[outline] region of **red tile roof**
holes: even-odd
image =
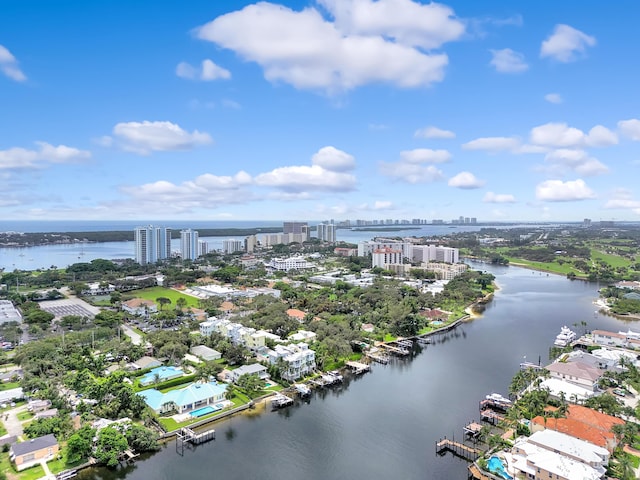
[[[567,434],[605,448],[609,448],[609,444],[615,442],[615,437],[611,430],[614,424],[624,424],[623,420],[580,405],[569,405],[566,418],[547,418],[545,426],[545,419],[541,416],[536,417],[532,420],[535,424],[563,433]]]

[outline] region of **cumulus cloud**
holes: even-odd
[[[211,144],[213,140],[209,134],[195,130],[191,133],[184,130],[178,125],[167,121],[145,121],[141,122],[129,122],[116,124],[113,129],[113,137],[102,137],[103,145],[111,142],[119,146],[123,149],[143,155],[147,155],[154,151],[168,151],[189,150],[198,146]]]
[[[186,62],[180,62],[176,68],[176,75],[179,77],[192,80],[210,81],[220,79],[231,79],[231,73],[227,70],[219,66],[209,59],[206,59],[202,61],[200,68],[193,67],[193,66]]]
[[[452,187],[463,189],[474,189],[481,188],[485,183],[485,181],[476,178],[475,175],[468,171],[464,171],[459,173],[453,177],[448,181],[448,185]]]
[[[19,82],[23,82],[27,80],[27,78],[20,68],[17,60],[11,52],[7,48],[0,44],[0,70],[4,75],[13,80]]]
[[[245,203],[253,198],[252,193],[245,188],[252,183],[252,178],[248,173],[241,171],[232,176],[218,176],[208,173],[178,184],[163,180],[136,186],[124,186],[119,190],[131,198],[125,204],[133,204],[142,211],[146,210],[155,206],[156,212],[160,205],[164,211],[175,213],[188,212],[203,208],[209,208],[213,205]],[[110,206],[119,209],[123,208],[121,202]]]
[[[453,131],[441,129],[437,127],[433,126],[428,126],[423,128],[419,129],[414,133],[414,137],[418,138],[437,139],[450,139],[455,138],[456,134]]]
[[[417,149],[400,152],[400,160],[396,162],[380,162],[380,174],[411,184],[424,183],[428,183],[444,179],[443,172],[436,167],[428,164],[449,162],[451,155],[447,150]]]
[[[618,127],[621,133],[625,136],[629,138],[634,141],[640,141],[640,119],[629,119],[627,120],[623,120],[618,122]]]
[[[492,153],[496,153],[504,151],[516,152],[521,146],[521,142],[518,138],[512,137],[484,137],[473,140],[462,145],[462,148],[468,150],[475,150],[486,151]]]
[[[594,147],[604,147],[613,145],[618,143],[618,139],[615,133],[603,126],[599,125],[594,126],[588,133],[574,127],[570,127],[565,123],[548,123],[533,128],[530,133],[530,141],[532,144],[551,148],[571,148]]]
[[[423,148],[403,151],[400,154],[402,161],[413,164],[428,163],[444,163],[449,161],[452,156],[448,151],[443,149],[435,150]]]
[[[587,47],[592,47],[596,45],[596,41],[595,37],[589,35],[568,25],[562,24],[555,25],[554,31],[546,40],[542,42],[540,54],[541,58],[548,57],[564,63],[574,61],[585,56]]]
[[[577,201],[595,198],[595,194],[581,178],[573,181],[549,180],[543,182],[537,185],[535,191],[537,200],[551,202],[556,202]]]
[[[255,178],[255,184],[262,186],[274,187],[286,191],[296,192],[313,190],[314,191],[325,191],[342,192],[354,190],[356,183],[356,179],[354,175],[346,173],[327,170],[319,165],[314,165],[310,166],[292,166],[280,167],[268,172],[259,174]]]
[[[326,20],[318,9],[310,6],[298,12],[283,6],[265,2],[249,5],[242,9],[221,16],[195,30],[198,37],[233,51],[245,60],[257,63],[263,68],[266,79],[273,82],[283,81],[299,89],[306,89],[335,93],[346,91],[370,83],[386,83],[406,88],[427,86],[443,79],[448,59],[445,54],[435,54],[421,49],[433,49],[464,34],[464,25],[453,17],[453,13],[449,8],[436,4],[423,5],[409,0],[342,0],[338,1],[322,0],[322,5],[335,21]]]
[[[557,149],[546,154],[545,159],[548,163],[552,164],[554,174],[564,174],[568,172],[574,172],[581,176],[594,176],[609,173],[609,168],[594,157],[589,156],[585,151],[573,149]]]
[[[612,197],[605,203],[604,207],[608,209],[619,209],[630,210],[637,214],[640,214],[640,201],[634,199],[632,194],[629,190],[622,188],[617,188],[614,192]]]
[[[525,62],[524,55],[509,48],[498,50],[489,50],[492,54],[492,59],[489,64],[494,67],[498,73],[521,73],[529,69],[529,65]]]
[[[380,162],[380,171],[382,175],[390,177],[410,184],[429,183],[444,179],[443,172],[433,165],[426,165],[403,162]]]
[[[90,151],[81,150],[76,148],[63,145],[54,146],[46,142],[35,142],[39,149],[28,149],[16,147],[5,150],[0,150],[0,170],[12,170],[41,168],[49,164],[54,164],[77,163],[89,159],[91,155]]]
[[[336,27],[346,35],[380,36],[393,39],[400,44],[427,49],[433,49],[441,47],[444,43],[456,40],[462,36],[465,30],[465,26],[460,20],[456,19],[453,10],[448,6],[436,3],[424,4],[409,0],[319,0],[320,4],[325,7],[334,18]]]
[[[337,172],[342,172],[352,170],[355,166],[355,158],[351,155],[332,146],[327,146],[322,148],[312,156],[312,164],[317,165],[327,170]]]
[[[497,194],[493,192],[487,192],[483,198],[483,202],[488,203],[515,203],[516,201],[515,197],[510,194]]]
[[[563,102],[563,99],[561,95],[557,93],[549,93],[544,96],[544,98],[547,102],[555,104],[559,104]]]

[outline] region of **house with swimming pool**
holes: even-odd
[[[157,414],[167,413],[172,411],[176,411],[180,414],[199,410],[206,411],[209,413],[223,408],[220,404],[225,401],[225,395],[227,388],[227,384],[212,381],[207,383],[199,382],[193,383],[184,388],[173,390],[163,393],[155,389],[149,389],[137,393],[144,399],[148,406],[154,410]]]
[[[184,372],[181,368],[173,366],[162,366],[154,368],[144,375],[139,379],[139,385],[145,386],[150,385],[154,383],[159,383],[178,378],[184,375]]]

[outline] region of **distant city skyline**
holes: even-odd
[[[270,2],[193,0],[186,6],[178,2],[51,2],[5,2],[0,8],[0,103],[7,114],[0,116],[0,220],[138,220],[142,222],[306,219],[441,219],[447,223],[463,214],[484,223],[530,221],[639,221],[640,213],[640,98],[636,93],[640,70],[635,59],[640,33],[636,27],[640,3],[627,1],[606,4],[541,1],[513,3],[505,0],[428,2],[415,0],[283,0]]]

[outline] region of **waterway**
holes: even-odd
[[[64,268],[74,263],[87,262],[98,258],[110,260],[129,258],[134,258],[134,241],[120,241],[114,242],[61,244],[26,247],[0,247],[0,271],[47,269],[51,267]],[[0,222],[0,231],[45,232],[118,231],[134,229],[136,225],[145,223],[123,222],[20,222]],[[458,232],[479,231],[484,226],[460,225],[455,227],[444,225],[424,225],[414,226],[406,225],[404,229],[395,231],[388,231],[337,229],[337,240],[352,243],[368,240],[375,236],[395,237],[400,236],[439,236]],[[173,229],[197,228],[252,228],[281,226],[283,222],[262,221],[264,222],[203,222],[188,224],[173,222],[154,222],[158,225],[165,225]],[[200,237],[200,239],[208,243],[209,250],[221,250],[224,240],[245,238],[234,236]],[[180,251],[180,239],[172,239],[172,251]],[[507,228],[524,227],[524,225],[515,226],[497,225],[496,228]],[[537,225],[525,225],[531,229]]]
[[[450,455],[440,457],[435,454],[435,443],[444,436],[460,438],[465,423],[478,418],[478,401],[491,392],[507,393],[510,381],[522,360],[547,362],[549,348],[562,326],[586,321],[588,330],[599,328],[615,331],[640,328],[597,313],[592,302],[597,296],[597,285],[515,267],[501,267],[478,264],[474,267],[495,274],[500,288],[482,316],[440,337],[410,360],[396,361],[386,366],[375,365],[372,372],[349,382],[337,389],[316,392],[309,402],[276,412],[269,411],[252,417],[240,416],[218,423],[216,440],[185,451],[184,456],[176,454],[174,441],[169,443],[159,452],[118,470],[94,469],[81,472],[81,480],[197,479],[326,480],[359,479],[376,480],[467,479],[467,463]]]

